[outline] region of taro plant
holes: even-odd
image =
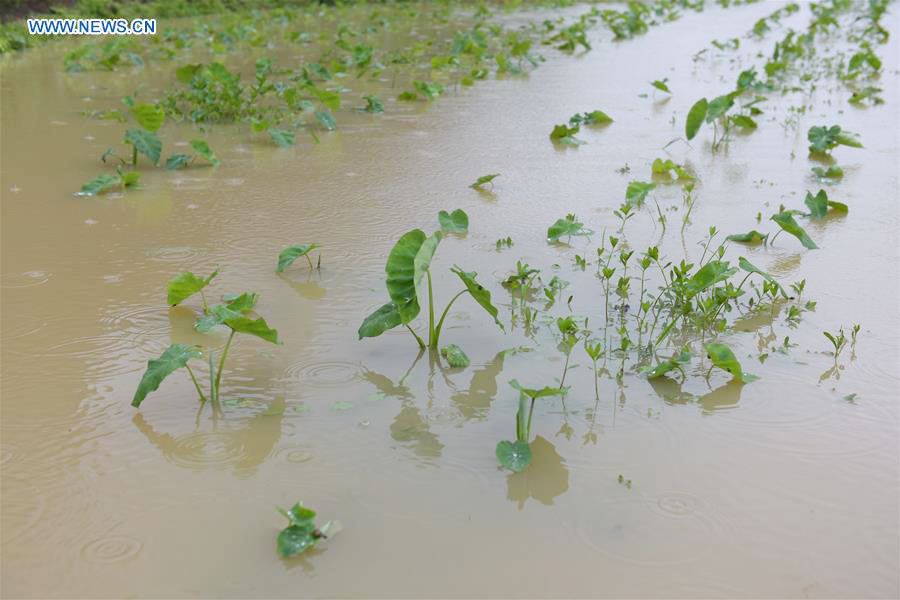
[[[758,377],[742,370],[742,367],[731,349],[726,345],[718,343],[707,343],[704,347],[712,363],[710,373],[715,366],[731,374],[734,380],[740,383],[748,383],[754,381]]]
[[[286,248],[279,254],[276,272],[282,272],[296,260],[301,257],[305,257],[308,263],[310,271],[314,268],[309,253],[313,250],[320,247],[318,244],[313,243],[311,244],[305,244],[293,245]],[[321,251],[318,255],[316,269],[320,268],[321,264]]]
[[[862,148],[863,146],[857,135],[848,131],[844,130],[838,125],[834,125],[830,127],[822,126],[811,126],[808,132],[809,150],[810,154],[817,155],[826,155],[830,156],[831,150],[839,145],[858,148]]]
[[[488,183],[493,190],[493,180],[501,175],[498,173],[492,173],[494,174],[489,174],[478,177],[475,182],[474,182],[468,186],[473,189],[479,190],[484,189],[481,187]]]
[[[467,292],[494,320],[498,327],[504,329],[497,316],[498,310],[491,302],[491,293],[475,280],[477,273],[464,271],[456,265],[451,270],[461,281],[464,287],[449,302],[437,321],[436,319],[432,283],[431,263],[440,241],[449,233],[466,233],[468,229],[468,217],[464,211],[458,209],[450,213],[442,210],[439,214],[440,229],[428,237],[420,228],[409,231],[398,240],[389,254],[385,268],[387,276],[386,283],[390,301],[365,318],[358,331],[359,339],[366,337],[377,337],[386,331],[401,325],[407,327],[421,348],[438,349],[440,336],[445,319],[455,301]],[[428,310],[428,325],[427,344],[409,325],[425,306]]]
[[[516,418],[516,441],[500,441],[496,447],[496,456],[502,465],[516,472],[524,470],[531,461],[532,455],[529,444],[532,418],[535,401],[539,398],[564,395],[565,389],[558,387],[545,387],[541,389],[531,389],[522,387],[514,378],[509,383],[513,388],[519,391],[519,403]]]
[[[136,171],[130,171],[126,172],[118,165],[115,175],[102,174],[84,184],[76,195],[83,196],[93,196],[110,190],[114,188],[118,187],[123,191],[127,188],[136,187],[140,178],[140,173]]]
[[[298,502],[288,510],[280,508],[276,509],[289,521],[288,526],[281,530],[277,538],[277,552],[283,558],[288,558],[300,554],[306,550],[317,545],[335,533],[339,528],[336,521],[328,521],[321,527],[316,527],[315,522],[316,512],[303,506],[302,502]]]
[[[231,343],[236,333],[242,333],[254,336],[274,344],[279,344],[277,331],[270,328],[262,316],[254,319],[249,316],[259,298],[255,292],[224,296],[222,303],[210,306],[203,291],[218,273],[217,269],[205,279],[190,272],[183,272],[169,281],[167,287],[167,303],[171,306],[176,306],[196,294],[201,294],[204,315],[195,321],[195,329],[201,333],[207,333],[217,326],[224,326],[230,330],[217,367],[215,363],[215,352],[211,349],[204,351],[200,347],[187,344],[174,344],[168,347],[158,359],[150,360],[132,400],[132,406],[139,407],[149,393],[156,390],[166,377],[181,367],[186,368],[202,402],[206,402],[206,398],[194,373],[188,364],[190,359],[201,359],[206,354],[210,374],[209,399],[217,403],[225,363]]]

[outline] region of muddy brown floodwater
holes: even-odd
[[[684,116],[695,99],[717,95],[772,42],[745,39],[735,54],[696,62],[691,57],[714,39],[737,38],[778,3],[693,12],[630,41],[614,44],[603,28],[592,31],[593,51],[569,58],[547,50],[547,61],[526,77],[489,80],[426,104],[399,103],[388,81],[374,86],[387,105],[384,116],[341,114],[339,130],[283,150],[239,127],[216,126],[207,136],[223,164],[174,172],[145,169],[141,190],[78,198],[71,193],[102,170],[97,156],[121,140],[122,125],[82,117],[83,110],[113,107],[137,85],[132,72],[63,74],[60,62],[70,43],[61,41],[0,63],[0,195],[2,199],[2,585],[4,597],[279,597],[306,596],[448,597],[898,597],[898,546],[898,124],[897,6],[884,18],[892,39],[881,49],[885,105],[858,110],[835,85],[822,85],[813,111],[784,128],[790,103],[773,94],[757,131],[712,154],[708,127],[691,143],[661,147],[682,132]],[[534,410],[534,464],[518,475],[498,468],[495,443],[513,437],[516,395],[506,381],[551,385],[564,363],[554,343],[539,343],[509,323],[510,295],[499,284],[518,259],[571,281],[572,311],[600,323],[604,300],[592,268],[575,270],[574,255],[593,256],[631,179],[648,180],[651,160],[668,156],[698,173],[696,203],[684,231],[679,186],[659,186],[654,193],[670,220],[663,232],[653,206],[628,222],[627,238],[639,252],[659,242],[662,255],[695,258],[711,224],[726,234],[764,227],[779,204],[802,208],[805,189],[816,190],[806,152],[808,126],[828,123],[859,133],[866,148],[834,150],[847,175],[828,195],[850,206],[850,214],[807,226],[821,249],[808,252],[786,234],[769,247],[729,248],[726,257],[746,256],[787,283],[804,279],[817,308],[792,326],[783,311],[743,321],[725,338],[758,381],[743,386],[691,371],[684,386],[652,384],[636,373],[600,380],[600,401],[595,403],[590,363],[579,347],[573,354],[566,404],[548,398]],[[442,337],[466,349],[473,366],[449,372],[422,356],[406,331],[357,342],[356,328],[385,299],[383,265],[393,242],[409,228],[434,228],[437,210],[467,210],[470,233],[443,241],[432,269],[440,299],[454,291],[452,264],[480,272],[508,327],[504,335],[469,298],[458,302]],[[128,404],[147,362],[172,342],[204,342],[191,328],[198,304],[166,308],[165,281],[184,269],[207,274],[218,264],[217,292],[259,291],[259,309],[285,342],[276,348],[253,338],[236,340],[223,383],[223,414],[201,413],[188,375],[175,373],[137,411]],[[284,521],[274,510],[300,500],[343,525],[343,532],[298,560],[277,559],[274,540]],[[581,131],[582,147],[558,149],[546,138],[552,127],[574,113],[599,108],[615,118],[612,126]],[[298,266],[276,276],[275,259],[284,246],[307,241],[323,244],[321,272]],[[553,247],[543,239],[548,224],[573,212],[598,234]],[[822,331],[862,324],[858,342],[835,365]],[[184,144],[195,135],[188,126],[166,125],[165,144]],[[487,172],[501,173],[489,195],[465,187]],[[756,360],[761,351],[787,336],[790,350]],[[671,100],[646,83],[668,76]],[[493,242],[508,235],[515,246],[497,252]]]

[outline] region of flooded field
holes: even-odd
[[[534,44],[520,67],[465,85],[431,65],[422,40],[448,44],[478,17],[460,8],[432,19],[433,6],[321,9],[285,26],[305,43],[193,45],[134,67],[69,69],[63,66],[78,42],[59,41],[0,60],[0,216],[2,220],[0,439],[0,583],[3,597],[897,597],[900,592],[900,452],[898,270],[900,119],[897,4],[889,5],[880,23],[891,36],[873,47],[881,61],[874,78],[853,85],[877,87],[881,102],[850,103],[851,87],[826,71],[849,68],[845,27],[827,29],[815,39],[820,56],[801,59],[794,92],[749,86],[729,114],[762,94],[754,129],[707,122],[686,142],[685,119],[698,100],[732,92],[740,73],[754,67],[759,75],[790,27],[805,32],[812,16],[806,3],[753,36],[754,23],[788,4],[759,2],[725,8],[711,4],[621,41],[601,23],[585,30],[591,48]],[[140,185],[75,196],[84,183],[114,168],[98,159],[111,147],[131,162],[122,134],[136,125],[95,117],[114,108],[129,114],[122,97],[153,103],[176,85],[175,68],[219,59],[250,82],[259,57],[290,70],[318,59],[345,25],[382,52],[413,50],[414,60],[318,83],[343,96],[333,132],[323,124],[300,127],[288,148],[246,123],[193,124],[170,113],[160,131],[162,161],[203,137],[221,162],[165,171],[139,156]],[[444,235],[430,265],[437,317],[462,286],[455,264],[489,290],[502,330],[469,293],[458,298],[444,321],[439,345],[457,344],[472,364],[453,369],[437,351],[421,350],[404,326],[358,340],[362,321],[387,301],[384,263],[407,230],[437,231],[439,210],[466,212],[468,231]],[[229,329],[195,330],[205,301],[250,291],[260,294],[255,309],[278,334],[279,345],[241,334],[231,344],[218,400],[201,403],[187,370],[178,369],[134,409],[132,399],[148,363],[172,344],[195,344],[221,357]],[[340,533],[293,559],[277,556],[275,539],[286,520],[274,510],[300,501],[343,526]],[[497,442],[516,439],[519,398],[513,379],[528,388],[569,388],[534,402],[528,467],[515,473],[498,463]],[[838,124],[864,145],[828,148],[843,177],[815,176],[808,129]],[[508,31],[558,18],[576,23],[591,5],[498,13],[487,20]],[[169,307],[166,282],[186,270],[204,278],[219,268],[205,292]],[[573,115],[599,110],[613,120],[552,141],[549,133]],[[681,289],[672,284],[682,260],[697,268],[715,255],[720,270],[711,285],[689,268]],[[416,81],[444,82],[443,94],[410,102],[396,98]],[[291,266],[276,274],[279,253],[291,244],[321,245]],[[740,365],[729,373],[712,362],[709,347],[730,349]],[[770,216],[799,223],[818,248],[808,249]],[[656,158],[672,161],[694,179],[652,175]],[[691,355],[661,378],[647,372],[686,347]],[[210,396],[206,355],[190,363],[204,394]],[[770,237],[755,246],[724,239],[753,229]],[[771,276],[785,291],[744,269],[732,274],[742,258]],[[823,217],[809,216],[821,188],[830,202]],[[428,342],[427,305],[411,327]],[[384,113],[364,112],[367,94],[383,101]],[[559,218],[567,234],[549,243],[548,230]],[[478,176],[501,174],[478,190],[468,187]],[[741,285],[745,295],[716,303]],[[839,17],[852,22],[856,4]]]

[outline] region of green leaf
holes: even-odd
[[[287,511],[280,508],[277,510],[290,521],[290,525],[302,527],[314,525],[314,520],[317,513],[311,509],[304,507],[301,502],[298,502]]]
[[[194,150],[214,166],[218,166],[220,162],[215,153],[210,148],[206,141],[200,139],[196,139],[189,142]]]
[[[655,378],[660,377],[675,369],[681,370],[683,365],[689,363],[692,357],[692,353],[686,348],[678,354],[671,357],[671,358],[661,362],[654,368],[648,371],[647,372],[647,378]]]
[[[399,325],[403,322],[397,306],[394,302],[389,302],[384,305],[367,317],[363,322],[358,331],[358,335],[360,340],[366,337],[376,337],[380,335],[385,331],[389,330]]]
[[[738,271],[738,268],[733,267],[726,261],[711,260],[696,272],[684,285],[690,297],[699,293],[720,282],[725,280]]]
[[[162,144],[158,137],[153,133],[139,129],[128,129],[125,135],[125,142],[130,144],[140,153],[145,155],[154,165],[158,164],[161,153]]]
[[[569,145],[579,145],[584,143],[584,142],[573,136],[580,131],[580,126],[576,123],[572,128],[564,124],[555,126],[550,135],[551,141]]]
[[[287,511],[278,507],[279,512],[289,520],[289,525],[279,533],[276,546],[278,554],[285,559],[294,556],[320,543],[330,535],[335,522],[330,521],[317,530],[314,520],[316,512],[304,507],[300,502]]]
[[[286,148],[293,146],[294,142],[294,132],[292,131],[270,128],[268,132],[272,139],[279,147]]]
[[[131,110],[138,124],[145,130],[152,132],[158,131],[161,127],[165,118],[165,114],[162,108],[158,106],[146,104],[140,104],[135,106]]]
[[[447,360],[451,368],[465,368],[469,366],[470,362],[468,357],[458,345],[451,344],[441,349],[441,356]]]
[[[727,240],[732,241],[754,245],[758,245],[767,239],[768,234],[763,234],[756,230],[752,230],[745,233],[730,235],[726,237]]]
[[[742,115],[736,115],[731,117],[732,123],[744,129],[752,130],[757,128],[758,126],[755,120],[748,116]]]
[[[425,306],[429,305],[430,293],[430,288],[427,275],[429,270],[431,261],[443,234],[440,232],[436,232],[422,243],[414,258],[414,271],[413,280],[416,292],[417,299],[419,306]]]
[[[208,278],[204,279],[199,278],[191,272],[184,272],[171,279],[168,283],[167,288],[167,301],[170,306],[175,306],[206,287],[218,273],[218,268]]]
[[[582,123],[586,125],[596,125],[612,123],[613,119],[604,112],[600,110],[596,110],[585,113],[582,119]]]
[[[816,175],[818,179],[828,182],[841,179],[844,175],[843,169],[838,166],[831,166],[826,169],[816,166],[818,167],[812,167],[812,172]]]
[[[517,472],[524,470],[532,460],[532,454],[529,446],[527,442],[517,440],[516,442],[502,441],[497,444],[496,451],[496,455],[500,463],[505,467]]]
[[[826,215],[828,208],[828,200],[825,190],[821,190],[814,196],[807,190],[805,201],[806,206],[810,209],[810,216],[814,218],[821,218]]]
[[[431,100],[432,100],[440,95],[444,92],[444,87],[442,84],[434,82],[429,82],[415,81],[414,79],[413,84],[414,88],[424,96]]]
[[[140,179],[141,174],[136,171],[131,171],[122,173],[120,170],[119,174],[121,182],[124,187],[133,187],[137,185]]]
[[[501,330],[505,331],[504,327],[498,318],[498,309],[492,304],[490,291],[485,288],[475,280],[477,273],[473,272],[466,272],[455,265],[451,270],[459,277],[465,286],[471,296],[488,314],[494,318],[495,322]]]
[[[863,145],[856,135],[856,134],[846,131],[840,131],[835,138],[838,144],[848,146],[850,147],[863,148]]]
[[[138,407],[149,393],[156,390],[164,379],[170,374],[179,368],[184,367],[191,358],[200,358],[202,354],[198,347],[186,344],[173,344],[167,348],[159,358],[148,361],[148,366],[139,384],[132,401],[132,406]]]
[[[557,242],[560,238],[568,236],[590,235],[591,231],[585,228],[583,224],[576,219],[574,215],[568,215],[564,218],[558,219],[555,223],[548,228],[547,235],[548,242]]]
[[[372,95],[367,95],[363,97],[366,100],[367,104],[365,111],[371,113],[384,113],[384,106],[382,100],[376,96]]]
[[[230,319],[237,318],[254,307],[259,296],[254,293],[245,293],[232,299],[224,304],[218,304],[211,307],[207,310],[205,315],[197,320],[195,324],[195,329],[201,333],[206,333],[216,326],[223,324]]]
[[[336,122],[332,114],[326,111],[316,111],[315,114],[316,117],[319,122],[326,130],[331,131],[335,130],[337,126]]]
[[[414,280],[416,255],[426,239],[425,233],[418,229],[405,233],[393,247],[389,255],[385,269],[387,275],[386,284],[389,296],[395,305],[401,320],[403,324],[409,323],[418,315],[420,308],[416,293],[416,286]]]
[[[549,387],[549,386],[539,389],[523,388],[516,379],[509,380],[509,385],[515,389],[523,393],[533,399],[544,397],[556,396],[560,396],[564,394],[564,389],[557,387]]]
[[[656,188],[656,184],[637,181],[633,181],[628,184],[625,195],[626,203],[627,204],[638,207],[641,206],[649,192]]]
[[[120,183],[120,178],[116,176],[103,174],[88,182],[83,185],[78,195],[95,195],[104,191],[107,189]]]
[[[282,272],[298,258],[305,256],[312,250],[321,247],[317,244],[311,244],[292,245],[286,248],[279,254],[278,263],[276,272]]]
[[[734,100],[733,96],[731,94],[727,94],[718,97],[709,102],[706,112],[705,121],[709,123],[722,116],[733,106]]]
[[[310,91],[324,106],[333,111],[339,110],[340,106],[340,95],[335,92],[321,89],[311,86]]]
[[[818,247],[805,231],[795,220],[790,212],[785,211],[772,216],[771,220],[775,221],[784,231],[794,236],[808,249],[816,249]]]
[[[692,139],[696,134],[705,119],[708,107],[708,101],[704,98],[702,98],[694,104],[688,113],[685,126],[685,132],[688,140]]]
[[[188,64],[176,69],[176,76],[179,81],[185,84],[189,84],[197,73],[201,70],[203,64]]]
[[[438,215],[438,220],[442,231],[446,233],[466,233],[468,230],[468,215],[461,209],[457,209],[448,214],[446,211],[440,211]]]
[[[716,367],[723,369],[733,375],[734,379],[742,383],[748,383],[758,378],[757,377],[743,371],[739,362],[730,348],[724,344],[714,343],[707,343],[705,346],[708,356]]]
[[[500,176],[499,172],[494,174],[489,174],[478,177],[475,182],[468,187],[475,189],[479,188],[483,185],[492,182],[496,177]]]
[[[277,331],[270,328],[262,317],[253,320],[243,316],[227,319],[224,323],[236,332],[249,334],[274,344],[278,344]]]
[[[666,83],[665,80],[655,80],[649,83],[655,88],[667,93],[672,94]]]
[[[176,154],[171,156],[166,160],[165,169],[168,170],[175,170],[183,167],[187,165],[190,161],[192,157],[190,155],[180,154]]]
[[[758,274],[771,283],[776,285],[786,298],[787,294],[779,282],[770,274],[758,268],[743,257],[739,257],[739,266],[744,270],[750,273],[754,273]]]

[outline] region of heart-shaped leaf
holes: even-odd
[[[516,442],[502,441],[497,444],[496,451],[496,455],[500,463],[504,466],[516,472],[519,472],[525,469],[531,461],[532,455],[530,448],[527,442],[517,440]]]
[[[191,358],[199,358],[203,355],[198,347],[186,344],[173,344],[167,348],[159,358],[148,361],[148,366],[139,384],[132,401],[132,406],[138,407],[150,392],[157,390],[162,381],[170,374],[179,368],[184,367]]]

